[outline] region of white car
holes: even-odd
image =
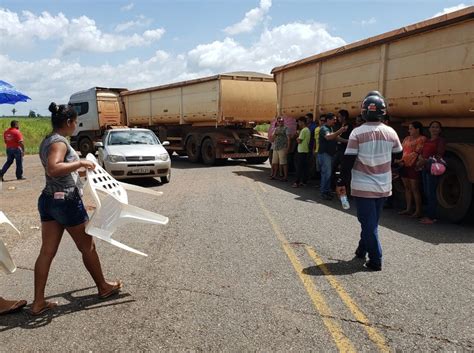
[[[168,140],[162,144],[157,137],[151,130],[139,128],[121,128],[108,130],[103,137],[103,142],[98,142],[94,145],[98,148],[98,162],[104,169],[116,179],[153,177],[160,177],[161,183],[169,183],[171,176],[171,162],[169,154],[163,146],[169,145]]]

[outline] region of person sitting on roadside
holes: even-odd
[[[307,121],[306,117],[299,117],[298,120],[298,126],[300,130],[297,140],[297,144],[296,173],[296,180],[292,187],[297,188],[306,185],[308,178],[308,156],[309,150],[310,132],[307,126]]]
[[[329,200],[333,198],[331,191],[331,178],[333,170],[333,163],[337,148],[337,141],[340,140],[340,135],[347,130],[347,126],[343,126],[334,133],[333,128],[336,122],[336,116],[332,113],[328,113],[326,116],[326,123],[321,127],[319,135],[319,147],[318,158],[321,169],[321,188],[320,186],[321,197],[326,200]]]
[[[403,151],[402,159],[394,161],[401,167],[400,173],[405,190],[406,209],[398,213],[401,215],[409,215],[412,217],[421,218],[422,214],[422,199],[419,186],[420,182],[420,171],[417,169],[416,164],[418,157],[421,154],[426,137],[421,134],[423,126],[420,122],[414,120],[409,126],[409,135],[402,141]],[[412,214],[412,209],[413,199],[415,203],[415,212]]]
[[[431,172],[431,167],[430,158],[437,158],[435,159],[443,158],[446,150],[446,142],[444,138],[440,136],[442,131],[442,124],[438,121],[432,121],[429,125],[429,130],[430,138],[424,142],[422,151],[418,158],[418,166],[422,171],[422,179],[424,194],[427,200],[426,216],[421,219],[419,223],[426,224],[434,224],[437,220],[436,216],[437,206],[437,194],[436,192],[440,177],[440,175],[433,175]]]
[[[38,207],[41,219],[42,241],[41,249],[35,264],[34,277],[34,300],[31,307],[31,315],[39,315],[57,306],[56,302],[49,302],[45,300],[45,288],[51,264],[55,256],[65,229],[70,234],[77,247],[82,254],[84,265],[92,277],[98,289],[99,299],[107,298],[119,292],[122,286],[122,281],[110,282],[105,280],[93,238],[85,233],[85,227],[88,220],[88,216],[82,200],[82,184],[78,172],[79,168],[94,169],[95,164],[87,160],[81,160],[69,143],[66,137],[71,136],[77,125],[77,113],[72,107],[51,103],[49,109],[52,114],[51,118],[53,132],[44,138],[40,146],[40,159],[45,171],[46,184],[38,200]]]
[[[272,164],[272,174],[269,178],[273,180],[276,179],[279,173],[282,173],[281,181],[288,181],[288,165],[287,160],[288,150],[290,143],[290,133],[288,129],[284,124],[284,120],[283,117],[277,117],[277,125],[274,130],[272,136],[273,149]]]

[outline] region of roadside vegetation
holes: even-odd
[[[39,151],[39,145],[44,137],[51,131],[51,125],[50,118],[33,118],[25,117],[12,116],[8,117],[0,117],[0,131],[1,135],[0,148],[0,155],[5,156],[6,154],[5,145],[3,141],[3,132],[10,127],[10,122],[13,120],[18,120],[20,125],[20,131],[22,132],[24,139],[26,154],[37,154]]]

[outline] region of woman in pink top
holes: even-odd
[[[432,224],[436,221],[437,197],[436,192],[440,177],[436,175],[431,174],[429,159],[431,157],[443,158],[445,153],[446,143],[444,139],[440,136],[442,129],[441,123],[437,121],[432,121],[429,126],[430,139],[429,139],[424,143],[422,151],[418,159],[417,165],[422,171],[422,178],[424,194],[427,200],[426,217],[421,218],[420,223],[425,224]]]
[[[422,125],[419,121],[414,121],[409,126],[409,135],[402,141],[403,151],[403,156],[401,160],[396,160],[395,163],[397,163],[402,167],[401,172],[402,179],[405,189],[406,209],[398,213],[404,215],[410,214],[411,217],[421,218],[422,214],[422,201],[419,184],[420,184],[420,172],[416,167],[416,163],[420,154],[421,154],[426,138],[425,136],[421,135]],[[415,212],[412,214],[411,212],[413,201],[415,201]]]

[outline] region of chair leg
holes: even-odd
[[[121,204],[122,209],[120,217],[121,219],[126,218],[131,221],[135,220],[135,221],[139,222],[156,224],[165,225],[169,222],[169,218],[153,212],[142,209],[133,205]]]
[[[16,271],[16,266],[11,257],[3,242],[1,240],[0,242],[0,268],[1,268],[7,273],[12,273]]]

